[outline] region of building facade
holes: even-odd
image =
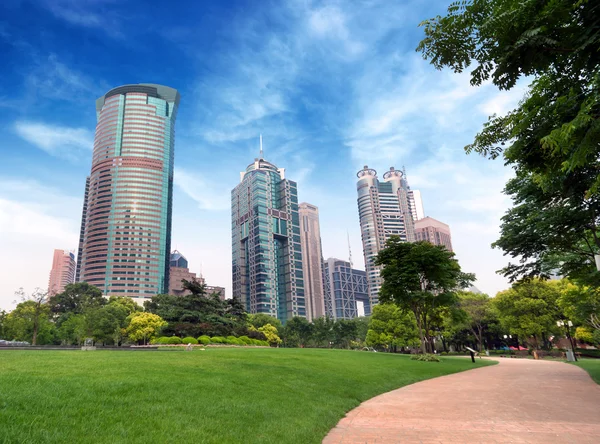
[[[410,206],[411,213],[414,221],[420,220],[425,217],[424,210],[421,193],[419,190],[409,190],[408,195]]]
[[[451,237],[450,227],[446,224],[430,217],[426,217],[415,222],[415,236],[417,241],[425,240],[435,245],[444,245],[449,251],[453,251]]]
[[[87,206],[88,204],[89,188],[90,179],[89,175],[86,179],[84,197],[81,222],[80,227],[80,233],[77,258],[75,278],[75,282],[80,282],[81,268],[82,257],[84,240],[85,234],[85,225],[87,217]]]
[[[380,275],[380,267],[375,266],[374,261],[380,250],[384,248],[387,241],[391,236],[398,236],[402,241],[411,242],[415,240],[413,218],[409,196],[410,189],[404,174],[392,167],[383,176],[383,182],[379,181],[375,170],[365,167],[357,173],[358,180],[357,184],[358,206],[365,264],[368,283],[368,291],[371,307],[378,303],[378,295],[382,282]]]
[[[323,284],[322,265],[323,261],[318,208],[308,203],[299,203],[299,210],[303,273],[305,290],[306,312],[308,321],[325,316],[324,293]]]
[[[241,173],[241,183],[232,190],[232,259],[233,297],[238,297],[245,305],[248,313],[264,313],[274,316],[284,322],[294,316],[307,317],[302,263],[301,237],[296,183],[285,178],[285,170],[279,168],[263,159],[261,155]]]
[[[325,298],[326,315],[334,319],[351,319],[358,316],[358,302],[362,302],[365,316],[371,315],[371,307],[368,292],[367,272],[361,270],[353,269],[349,262],[334,258],[330,258],[323,262],[324,300]]]
[[[74,254],[64,250],[54,249],[52,266],[49,277],[48,294],[50,296],[63,292],[66,285],[76,282],[75,281],[76,263]]]
[[[183,280],[192,281],[194,280],[205,286],[206,294],[210,295],[214,293],[218,294],[220,299],[225,300],[225,287],[211,286],[206,285],[205,280],[202,276],[198,277],[195,273],[189,271],[187,259],[177,249],[171,253],[170,258],[169,288],[168,293],[177,296],[183,296],[191,293],[190,291],[183,288]]]
[[[106,295],[128,296],[140,301],[168,291],[174,159],[175,123],[180,96],[176,89],[156,84],[135,84],[114,88],[96,101],[97,122],[89,184],[81,256],[80,280],[96,286]]]

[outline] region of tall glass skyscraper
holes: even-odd
[[[79,279],[100,288],[105,295],[129,296],[140,300],[168,291],[172,203],[175,124],[180,97],[178,91],[166,86],[151,84],[134,84],[114,88],[96,101],[97,121],[91,171],[86,189],[83,218],[84,234],[81,244],[81,266]]]
[[[305,298],[307,309],[307,319],[310,321],[326,315],[323,292],[322,265],[322,249],[320,233],[319,215],[318,208],[315,206],[305,202],[299,204],[302,258],[305,294]]]
[[[382,282],[380,275],[380,268],[374,265],[375,258],[380,250],[384,248],[387,240],[392,236],[399,236],[401,240],[411,242],[415,240],[413,213],[409,196],[410,189],[403,173],[391,167],[389,171],[385,173],[383,183],[378,180],[376,171],[365,166],[357,174],[358,206],[365,264],[369,289],[371,308],[378,303],[378,295]]]
[[[285,171],[266,161],[260,156],[241,173],[241,183],[232,190],[232,254],[233,296],[241,299],[249,313],[265,313],[276,317],[284,322],[295,316],[306,317],[306,313],[297,192],[297,184],[285,178]]]
[[[334,319],[351,319],[358,316],[358,309],[357,302],[362,302],[364,308],[365,316],[371,315],[370,303],[368,295],[368,284],[366,272],[353,268],[350,262],[334,258],[329,258],[323,262],[323,277],[326,315]]]

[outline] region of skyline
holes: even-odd
[[[464,270],[477,274],[476,287],[491,295],[509,286],[506,280],[494,273],[509,261],[489,246],[497,238],[499,218],[508,206],[508,199],[499,193],[511,172],[499,162],[464,154],[462,147],[470,142],[490,113],[507,111],[519,99],[523,88],[501,93],[489,84],[479,88],[469,87],[468,76],[436,70],[413,51],[423,34],[417,25],[422,20],[445,11],[448,2],[407,2],[400,6],[374,1],[369,7],[345,8],[343,4],[291,1],[277,7],[235,1],[227,10],[219,5],[180,4],[172,10],[161,4],[152,14],[161,17],[160,27],[150,15],[127,16],[127,4],[59,1],[36,4],[25,16],[18,1],[0,6],[8,20],[0,25],[0,42],[12,68],[0,90],[2,137],[0,156],[0,242],[9,254],[0,266],[7,271],[0,294],[0,308],[11,308],[17,288],[45,287],[53,249],[77,250],[85,177],[89,170],[95,120],[93,101],[118,85],[147,82],[170,85],[182,92],[176,142],[172,249],[180,249],[190,261],[192,271],[202,273],[209,283],[225,286],[231,295],[231,269],[229,193],[239,181],[239,172],[258,155],[258,134],[264,134],[265,159],[287,170],[286,176],[298,183],[299,200],[319,206],[324,259],[347,257],[346,231],[349,235],[356,267],[364,269],[354,174],[366,163],[382,174],[392,165],[405,166],[411,188],[421,191],[426,215],[443,221],[451,227],[455,252]],[[165,56],[160,67],[146,59],[153,50]],[[376,19],[381,26],[373,29],[366,25]]]

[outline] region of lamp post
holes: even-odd
[[[560,320],[555,322],[559,328],[560,327],[565,327],[567,339],[568,339],[571,349],[572,356],[571,360],[567,354],[567,359],[571,361],[572,360],[577,361],[577,358],[575,352],[575,347],[570,333],[570,329],[573,325],[574,324],[570,321],[566,321]]]

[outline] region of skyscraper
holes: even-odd
[[[82,244],[80,280],[96,286],[106,295],[128,296],[140,300],[168,291],[172,203],[175,124],[180,97],[176,89],[156,84],[131,84],[112,89],[96,101],[97,122],[87,200],[87,210],[84,214],[84,238]]]
[[[435,245],[444,245],[449,251],[453,251],[452,247],[450,227],[446,224],[430,217],[426,217],[414,223],[415,225],[415,236],[417,241],[425,240]]]
[[[232,256],[233,296],[241,299],[249,313],[265,313],[276,317],[284,322],[294,316],[307,317],[302,266],[301,240],[296,183],[285,178],[285,170],[279,168],[263,159],[261,149],[261,157],[256,159],[241,174],[241,183],[232,190]]]
[[[75,257],[73,253],[64,250],[54,249],[52,266],[49,277],[48,295],[54,295],[64,291],[65,286],[74,282],[76,268]]]
[[[358,206],[365,264],[369,289],[369,296],[372,308],[378,301],[378,293],[381,286],[380,267],[375,266],[374,261],[379,251],[384,248],[387,240],[392,236],[399,236],[401,240],[409,242],[415,241],[412,211],[408,195],[410,189],[403,173],[391,167],[389,171],[385,173],[383,183],[378,180],[376,171],[365,166],[357,174]]]
[[[365,314],[368,317],[371,313],[370,303],[368,293],[368,284],[366,272],[361,270],[353,269],[350,262],[334,258],[330,258],[323,262],[323,274],[326,314],[333,319],[351,319],[358,316],[358,309],[357,304],[359,301],[363,303]]]
[[[89,189],[90,178],[89,175],[86,179],[84,197],[83,207],[82,212],[82,217],[80,227],[80,233],[78,249],[76,268],[75,278],[75,282],[80,282],[81,266],[85,233],[85,227],[87,216],[87,207],[88,203]]]
[[[325,316],[325,308],[323,294],[322,261],[322,250],[320,234],[319,216],[318,207],[307,203],[300,203],[299,208],[301,239],[302,258],[307,318],[310,321],[317,318]]]
[[[410,206],[411,213],[413,217],[413,221],[419,220],[425,217],[424,215],[424,211],[421,193],[419,190],[409,190],[408,195]]]

